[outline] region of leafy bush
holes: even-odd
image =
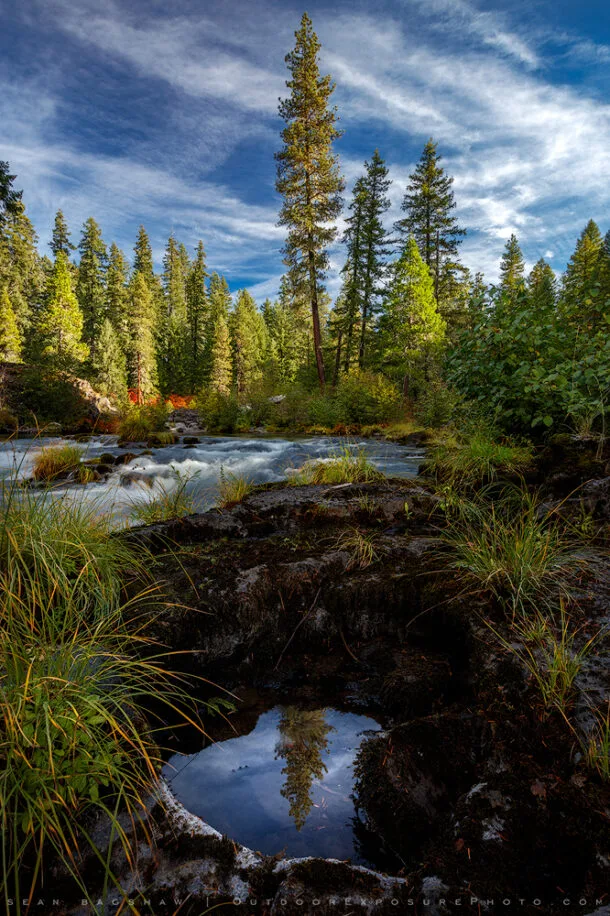
[[[18,419],[8,408],[0,407],[0,433],[13,433],[18,426]]]
[[[145,441],[154,433],[164,432],[169,410],[165,405],[143,405],[131,408],[119,425],[118,435],[121,440],[130,441]]]
[[[378,422],[389,419],[395,416],[400,404],[400,397],[395,384],[382,374],[365,371],[358,371],[350,374],[342,379],[338,388],[336,398],[337,408],[340,420],[344,422],[357,424]]]
[[[51,422],[58,422],[67,427],[75,427],[87,416],[89,407],[79,391],[71,381],[61,374],[34,367],[27,370],[23,373],[21,394],[19,398],[18,407],[19,416],[24,424],[31,423],[33,419],[40,425]]]
[[[448,386],[441,379],[433,379],[421,391],[415,405],[415,418],[422,426],[435,428],[445,425],[455,418],[457,408],[461,398],[456,391]]]
[[[202,425],[210,431],[232,433],[243,427],[244,416],[236,397],[232,395],[224,395],[215,391],[211,391],[198,397],[197,402]]]
[[[59,477],[65,476],[70,472],[80,468],[83,451],[79,446],[66,444],[62,446],[42,448],[39,452],[35,454],[32,473],[35,480],[40,481],[51,481]]]

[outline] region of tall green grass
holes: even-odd
[[[150,525],[196,513],[200,508],[200,501],[193,495],[187,492],[188,484],[198,475],[194,474],[183,474],[177,468],[169,481],[161,481],[159,485],[160,491],[157,496],[150,500],[143,498],[133,502],[130,514],[132,520],[146,525]]]
[[[363,449],[354,449],[347,446],[337,452],[332,454],[328,460],[309,462],[296,474],[290,478],[290,483],[294,486],[324,484],[329,485],[347,483],[366,483],[377,482],[385,479],[385,475],[377,469],[373,463],[367,458]]]
[[[531,445],[514,443],[508,441],[498,442],[491,433],[484,431],[477,431],[463,440],[455,439],[442,442],[432,448],[428,457],[428,466],[441,481],[450,482],[453,486],[470,487],[494,480],[502,476],[511,476],[524,473],[533,463],[533,450]]]
[[[595,554],[573,538],[556,516],[542,513],[538,499],[524,488],[506,487],[490,501],[484,495],[473,501],[463,500],[452,505],[449,525],[441,534],[444,543],[450,547],[447,563],[468,587],[489,593],[514,616],[518,613],[526,613],[534,607],[555,606],[560,598],[569,599],[579,578],[593,569],[597,561]]]
[[[50,482],[80,468],[83,451],[78,445],[64,444],[66,445],[44,447],[34,455],[32,475],[36,481],[46,481]]]
[[[87,850],[99,859],[111,884],[114,880],[107,863],[90,836],[89,827],[99,813],[109,819],[114,837],[120,840],[128,857],[132,854],[122,815],[136,819],[157,783],[161,761],[157,738],[165,723],[150,712],[152,698],[165,719],[187,721],[202,730],[189,683],[166,668],[167,656],[148,638],[145,623],[163,603],[156,589],[142,584],[137,596],[128,601],[123,585],[132,577],[142,577],[151,560],[119,537],[111,537],[108,519],[99,516],[95,505],[62,501],[8,487],[2,492],[0,536],[0,892],[5,902],[26,900],[38,886],[45,867],[59,860],[88,900],[91,891],[80,871],[81,853]]]
[[[221,467],[219,478],[219,492],[218,499],[216,504],[217,508],[228,508],[241,502],[253,491],[254,487],[253,483],[243,476],[228,472]]]

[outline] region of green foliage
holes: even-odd
[[[320,386],[326,384],[322,351],[319,309],[319,290],[328,262],[327,248],[338,235],[334,222],[341,210],[341,192],[345,184],[340,176],[338,159],[332,150],[332,144],[341,135],[336,126],[336,110],[328,106],[334,87],[329,76],[320,76],[318,64],[320,45],[308,15],[304,12],[299,30],[295,34],[295,48],[286,57],[290,78],[286,83],[292,94],[280,103],[278,112],[287,124],[282,132],[283,148],[276,156],[278,167],[276,189],[283,198],[279,224],[288,227],[288,236],[284,250],[285,259],[295,286],[305,287],[311,308],[314,349]]]
[[[8,288],[5,286],[0,289],[0,360],[11,362],[19,362],[21,358],[22,346],[22,337],[12,305],[9,297]]]
[[[40,366],[35,365],[26,369],[23,376],[21,392],[17,409],[20,418],[24,424],[31,425],[33,418],[35,423],[44,425],[49,422],[58,422],[67,427],[76,426],[87,414],[88,406],[77,388],[65,374]]]
[[[97,339],[97,345],[91,359],[92,382],[95,388],[102,394],[113,398],[120,403],[127,403],[127,376],[126,359],[113,326],[107,317],[103,323]]]
[[[610,782],[610,701],[608,701],[607,709],[603,710],[599,709],[595,711],[595,725],[584,747],[587,763],[589,767],[596,770],[601,778],[606,782]]]
[[[421,426],[428,428],[436,428],[444,426],[455,418],[460,406],[461,400],[458,393],[437,376],[429,379],[420,391],[414,407],[415,418]]]
[[[50,247],[55,259],[61,251],[69,258],[71,252],[76,250],[76,246],[73,245],[70,240],[70,234],[63,212],[58,209],[55,218]]]
[[[130,333],[130,326],[128,310],[129,297],[128,293],[129,277],[129,265],[123,253],[116,244],[112,243],[110,249],[106,277],[106,296],[107,302],[106,307],[107,315],[117,335],[122,350],[125,355],[129,347]]]
[[[428,268],[421,258],[414,238],[410,237],[399,259],[393,266],[392,278],[386,293],[384,314],[380,323],[381,348],[383,363],[391,368],[394,374],[403,381],[403,389],[405,393],[411,384],[421,385],[427,373],[430,373],[439,354],[444,340],[446,326],[438,311],[434,293],[433,282]]]
[[[130,387],[136,390],[139,402],[146,401],[156,393],[157,373],[154,334],[156,310],[152,294],[143,273],[135,272],[129,286],[129,336],[128,367]]]
[[[239,395],[245,394],[253,385],[261,380],[268,348],[268,337],[264,319],[251,295],[245,290],[241,290],[237,295],[235,306],[230,318],[230,332],[235,386]],[[213,363],[211,380],[219,391],[217,358]],[[220,347],[221,339],[217,337],[215,351]],[[222,328],[221,322],[218,328]],[[217,357],[217,351],[213,355]]]
[[[342,378],[336,396],[336,405],[339,417],[341,421],[354,424],[371,423],[389,419],[397,414],[400,400],[396,385],[381,374],[365,371],[359,371],[350,374]]]
[[[197,403],[202,425],[210,431],[231,433],[237,431],[244,417],[236,397],[213,389],[198,397]]]
[[[2,228],[6,220],[15,211],[21,200],[22,191],[18,191],[12,186],[16,176],[9,173],[9,163],[5,161],[0,161],[0,228]]]
[[[146,525],[150,525],[193,514],[199,510],[199,500],[187,492],[188,485],[197,475],[183,473],[178,469],[173,469],[172,477],[167,481],[162,479],[159,483],[160,492],[152,499],[142,498],[132,504],[130,515],[131,519]]]
[[[203,243],[200,239],[196,251],[196,256],[190,268],[186,283],[186,310],[187,330],[186,373],[190,392],[198,391],[205,379],[206,326],[209,319],[210,304],[206,287],[206,280],[207,276],[206,257]]]
[[[168,408],[164,405],[144,405],[131,408],[119,425],[118,435],[120,440],[131,441],[146,441],[152,434],[164,431],[168,415]]]
[[[527,615],[543,606],[552,609],[560,598],[569,600],[579,577],[593,568],[595,561],[594,555],[573,539],[557,517],[541,513],[538,499],[526,491],[513,488],[506,490],[492,501],[461,502],[454,506],[450,525],[442,534],[443,541],[450,546],[449,567],[456,570],[465,584],[492,595],[514,618],[518,614]]]
[[[80,467],[83,451],[79,446],[66,444],[62,446],[42,448],[35,456],[33,464],[32,476],[39,481],[52,481],[58,477],[65,476],[68,472],[73,471]]]

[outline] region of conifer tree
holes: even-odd
[[[76,293],[84,319],[83,339],[90,349],[90,357],[94,357],[101,328],[107,316],[106,276],[107,250],[102,238],[100,227],[91,216],[86,220],[79,245],[80,257]]]
[[[600,254],[598,282],[600,290],[599,294],[600,300],[600,307],[605,314],[610,314],[610,229],[605,235],[604,240]]]
[[[95,388],[102,394],[113,398],[121,403],[125,403],[127,399],[127,375],[126,358],[119,342],[118,335],[110,321],[107,317],[103,323],[99,333],[96,350],[91,358],[92,380]]]
[[[212,353],[217,335],[217,326],[219,321],[223,320],[227,323],[232,302],[231,295],[227,281],[217,273],[213,273],[210,278],[209,293],[209,307],[205,327],[204,336],[205,340],[203,358],[202,378],[205,385],[211,378],[213,358]]]
[[[155,342],[154,336],[155,306],[149,286],[144,275],[138,271],[133,275],[129,288],[129,303],[130,336],[128,354],[128,375],[130,387],[135,389],[137,403],[144,403],[156,393],[157,381]]]
[[[347,228],[342,240],[347,243],[347,260],[342,272],[345,276],[342,292],[336,311],[334,324],[337,334],[337,342],[339,350],[343,347],[344,371],[348,373],[352,360],[355,336],[359,329],[359,322],[364,310],[364,268],[365,264],[364,243],[364,225],[366,217],[367,193],[364,177],[359,177],[355,182],[352,200],[349,206],[352,215],[346,218]],[[341,358],[339,354],[338,362],[341,366]]]
[[[428,268],[421,256],[415,239],[411,236],[398,260],[393,266],[393,274],[385,298],[385,310],[380,323],[383,359],[385,364],[393,367],[403,380],[403,394],[407,395],[412,382],[422,381],[445,337],[446,325],[439,313],[434,294],[434,284]]]
[[[49,282],[46,300],[42,309],[37,327],[37,341],[42,359],[55,368],[64,368],[76,370],[89,355],[88,347],[82,340],[84,322],[78,300],[72,289],[71,271],[67,255],[61,250],[56,258],[52,275]]]
[[[524,261],[517,237],[513,233],[506,244],[500,265],[500,289],[509,305],[514,305],[519,295],[525,289],[524,272]]]
[[[209,387],[218,394],[228,396],[231,391],[233,368],[229,329],[227,321],[223,314],[219,314],[214,329],[214,336],[211,343],[210,352],[210,362]]]
[[[58,210],[55,217],[54,226],[50,246],[54,259],[61,251],[69,258],[71,252],[76,250],[76,246],[73,245],[70,240],[70,234],[63,212]]]
[[[18,191],[13,188],[13,183],[17,175],[11,175],[10,170],[9,163],[5,161],[0,161],[0,231],[9,216],[15,212],[17,206],[20,202],[22,197],[22,191]]]
[[[362,306],[359,353],[359,367],[364,368],[367,330],[377,310],[376,300],[381,290],[381,283],[385,270],[384,258],[388,253],[386,234],[382,221],[383,214],[389,209],[390,203],[387,193],[391,183],[387,177],[388,171],[376,148],[370,162],[365,162],[366,173],[364,179],[365,200],[361,233],[362,263],[359,273],[362,277]]]
[[[337,237],[337,230],[332,224],[341,211],[342,202],[340,195],[344,185],[331,144],[341,135],[336,126],[337,110],[328,106],[334,87],[329,75],[320,76],[318,61],[320,44],[308,15],[304,12],[299,30],[295,34],[295,47],[285,58],[290,74],[287,86],[292,92],[288,98],[280,102],[279,113],[287,124],[282,132],[283,148],[276,156],[278,167],[276,187],[284,199],[279,224],[288,227],[288,236],[284,251],[285,261],[295,281],[306,286],[311,312],[314,348],[319,384],[323,389],[325,378],[319,305],[320,289],[328,263],[327,247]]]
[[[125,256],[114,241],[110,247],[106,277],[106,313],[115,331],[122,350],[126,354],[129,341],[128,289],[129,283],[129,264]]]
[[[21,337],[26,337],[40,309],[44,296],[46,281],[44,266],[36,247],[38,239],[32,224],[26,214],[24,204],[19,199],[7,215],[0,234],[0,286],[6,286]]]
[[[188,369],[187,317],[185,259],[172,233],[168,241],[163,261],[164,266],[163,281],[164,294],[163,312],[158,329],[159,379],[162,391],[169,393],[186,393]]]
[[[205,378],[205,360],[206,326],[209,316],[210,307],[206,285],[207,274],[206,257],[203,243],[200,239],[196,251],[196,256],[189,270],[186,286],[186,299],[188,338],[187,371],[189,390],[192,394],[199,389]]]
[[[280,300],[274,303],[267,299],[263,306],[262,313],[265,322],[269,344],[269,357],[271,361],[274,375],[278,382],[283,383],[294,382],[299,366],[298,351],[298,333],[293,312],[286,303]]]
[[[575,250],[569,261],[563,278],[561,294],[561,302],[563,313],[576,319],[581,318],[593,327],[598,326],[603,309],[599,286],[600,276],[603,260],[603,238],[595,221],[589,220],[577,242]]]
[[[544,258],[540,258],[533,267],[527,279],[527,288],[530,301],[536,310],[536,312],[541,314],[545,311],[551,311],[556,307],[557,291],[557,285],[554,271],[550,265]]]
[[[456,265],[458,261],[458,247],[465,230],[461,228],[452,212],[456,206],[452,188],[453,178],[445,174],[444,168],[438,165],[442,157],[437,150],[437,144],[431,137],[426,144],[418,165],[412,175],[402,205],[406,217],[396,223],[395,228],[403,242],[407,241],[410,235],[414,236],[423,259],[433,276],[435,296],[440,303],[443,299],[441,281],[444,266]]]
[[[152,250],[148,235],[143,225],[139,227],[136,243],[134,247],[134,251],[133,274],[140,273],[152,291],[155,285],[155,279]]]
[[[13,362],[20,362],[22,350],[22,337],[14,310],[11,303],[7,287],[4,285],[0,290],[0,361]]]
[[[233,357],[234,379],[238,394],[244,394],[253,383],[259,381],[262,377],[268,346],[265,323],[263,318],[256,305],[255,301],[247,290],[241,290],[237,295],[235,307],[230,317],[230,329]]]

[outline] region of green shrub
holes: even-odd
[[[434,379],[423,387],[417,399],[414,411],[416,420],[423,426],[435,428],[446,425],[455,418],[457,408],[460,401],[460,397],[457,392],[448,386],[441,379]]]
[[[127,414],[121,421],[118,432],[119,439],[126,441],[146,441],[154,433],[166,432],[165,425],[168,415],[168,409],[166,405],[144,405],[131,408]]]
[[[236,397],[232,395],[225,395],[215,391],[210,391],[199,396],[197,402],[202,424],[210,431],[232,433],[238,431],[243,420],[243,415]]]
[[[7,407],[0,407],[0,433],[11,433],[15,432],[18,426],[18,419]]]
[[[24,371],[21,392],[19,399],[19,415],[24,424],[31,424],[33,419],[40,425],[51,422],[58,422],[67,427],[74,427],[88,415],[89,406],[73,383],[60,373],[52,372],[37,368],[31,368]]]
[[[400,405],[400,398],[398,390],[394,383],[381,374],[365,371],[359,371],[342,378],[337,391],[336,403],[340,421],[353,424],[372,423],[390,419],[395,416]]]

